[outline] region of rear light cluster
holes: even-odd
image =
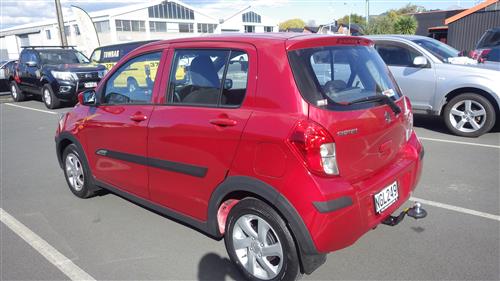
[[[491,52],[491,49],[477,49],[479,50],[474,50],[469,53],[469,56],[474,59],[481,63],[482,63],[489,59],[487,59],[488,54]]]
[[[404,100],[404,116],[406,124],[405,136],[405,138],[407,142],[410,138],[412,134],[413,130],[413,115],[411,111],[411,104],[408,98],[408,97],[405,96],[403,100]]]
[[[308,120],[303,120],[298,122],[294,130],[290,136],[289,141],[293,148],[294,148],[304,161],[308,169],[315,174],[332,176],[335,175],[339,175],[339,171],[337,163],[335,142],[326,129],[318,124]]]

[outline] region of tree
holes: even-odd
[[[279,24],[279,29],[282,30],[286,30],[292,28],[304,28],[305,24],[306,23],[302,20],[298,18],[294,18],[296,19],[290,19],[283,22]]]
[[[416,30],[417,30],[418,24],[417,20],[412,16],[402,15],[397,18],[394,24],[394,29],[395,33],[400,34],[404,34],[411,35],[415,34]]]
[[[354,13],[351,15],[350,23],[353,24],[363,25],[366,23],[366,19],[362,16]],[[349,15],[346,15],[341,18],[337,20],[338,24],[342,24],[346,26],[349,24]]]
[[[426,11],[425,7],[408,3],[407,5],[403,7],[396,10],[394,10],[397,14],[402,15],[411,13],[424,12]]]
[[[387,15],[385,16],[380,16],[375,18],[371,20],[369,24],[365,30],[366,34],[391,34],[395,33],[394,27],[395,19],[394,17]]]

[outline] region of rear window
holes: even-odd
[[[397,99],[401,96],[392,76],[374,48],[365,46],[333,46],[329,47],[312,48],[296,50],[289,52],[289,58],[296,83],[301,93],[306,100],[314,105],[323,106],[332,109],[346,109],[350,102],[363,98],[382,94]]]
[[[485,33],[481,38],[478,43],[477,48],[482,48],[500,46],[500,30],[490,30]]]

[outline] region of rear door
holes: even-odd
[[[129,79],[140,79],[135,77],[130,77],[128,69],[134,64],[159,63],[162,55],[162,51],[155,51],[137,56],[130,59],[113,72],[102,87],[99,94],[100,104],[95,107],[90,107],[88,116],[85,122],[85,134],[87,138],[87,153],[94,176],[99,180],[143,198],[149,198],[148,183],[148,168],[147,151],[148,127],[153,109],[153,97],[157,87],[157,76],[147,76],[152,82],[132,90],[124,85],[120,81]]]
[[[172,63],[168,81],[164,84],[165,94],[164,105],[155,107],[149,125],[149,142],[148,153],[152,164],[150,170],[150,189],[152,200],[160,204],[189,215],[200,220],[206,220],[206,212],[210,196],[214,188],[223,181],[229,170],[243,130],[251,112],[250,106],[255,89],[255,82],[257,61],[256,50],[251,45],[225,44],[225,48],[218,48],[216,43],[206,43],[188,44],[175,44],[174,51],[170,54]]]
[[[434,98],[436,85],[436,77],[435,70],[429,61],[427,66],[422,67],[413,65],[413,59],[418,56],[424,56],[422,54],[410,46],[402,43],[386,41],[377,41],[375,47],[382,58],[389,68],[396,79],[398,84],[402,90],[404,95],[408,96],[412,103],[414,109],[423,110],[431,110]]]

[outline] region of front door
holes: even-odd
[[[402,90],[404,95],[409,97],[414,109],[422,111],[432,110],[432,106],[434,99],[436,85],[435,70],[429,61],[428,66],[415,66],[413,63],[413,58],[424,55],[411,47],[404,44],[392,42],[377,42],[375,47],[382,58],[396,79],[397,83]]]
[[[210,196],[216,186],[224,180],[229,170],[240,140],[242,132],[251,113],[248,105],[255,88],[255,81],[249,77],[256,77],[256,54],[254,48],[246,45],[238,46],[238,49],[221,49],[211,48],[210,42],[197,49],[192,46],[177,45],[171,59],[172,63],[169,83],[165,83],[166,95],[165,105],[156,107],[149,122],[149,155],[151,163],[150,172],[150,187],[151,199],[160,204],[200,220],[205,221]]]
[[[154,52],[132,58],[113,73],[106,81],[99,95],[100,105],[89,108],[89,116],[86,121],[87,148],[89,161],[95,177],[99,180],[116,187],[144,198],[149,198],[148,185],[147,150],[148,126],[153,108],[152,102],[156,77],[156,72],[146,75],[130,76],[130,68],[143,67],[150,64],[160,64],[161,52]],[[124,82],[133,79],[137,81],[137,87],[130,87]]]

